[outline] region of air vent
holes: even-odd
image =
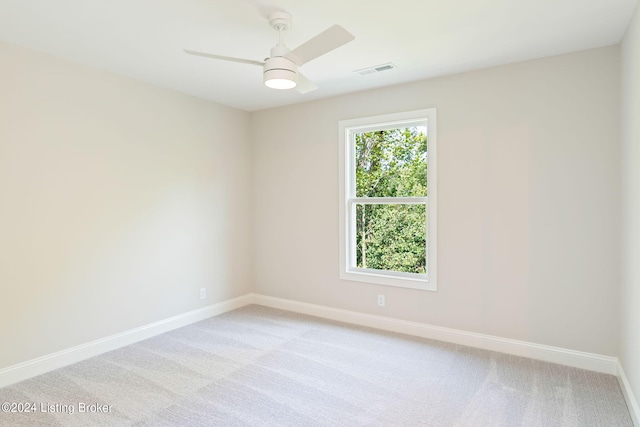
[[[391,63],[385,63],[387,64],[383,64],[372,67],[357,70],[353,71],[356,72],[360,74],[361,75],[366,75],[385,71],[390,70],[395,68],[395,65]]]

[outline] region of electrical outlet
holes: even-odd
[[[206,297],[206,288],[200,288],[200,299],[205,299]]]
[[[384,307],[385,305],[385,295],[378,295],[377,298],[377,303],[379,307]]]

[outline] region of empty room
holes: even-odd
[[[0,426],[489,426],[640,426],[640,10],[637,0],[494,0],[365,2],[361,1],[227,0],[0,0]]]

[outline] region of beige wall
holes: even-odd
[[[620,222],[619,47],[610,47],[516,64],[253,113],[251,119],[253,152],[254,242],[254,288],[258,293],[301,301],[607,355],[618,355],[619,339]],[[438,229],[439,291],[431,292],[342,281],[338,277],[338,120],[430,107],[438,108]],[[386,294],[386,309],[375,306],[378,293]]]
[[[6,44],[0,46],[0,368],[253,291],[263,294],[608,355],[619,355],[620,240],[619,50],[615,46],[252,113],[242,112]],[[439,290],[435,293],[338,280],[338,178],[337,121],[345,119],[431,107],[438,107],[439,145]],[[628,360],[637,360],[638,340],[626,339]],[[387,308],[376,308],[376,294],[386,294]],[[207,287],[209,299],[199,301],[198,288]],[[625,365],[637,385],[638,368]],[[625,326],[635,325],[631,309]]]
[[[621,352],[620,356],[623,367],[634,392],[636,399],[640,399],[640,76],[640,7],[638,7],[622,44],[622,160],[622,186],[623,190],[622,209],[623,226],[622,257],[622,291]],[[640,407],[640,401],[636,402]]]
[[[250,289],[249,167],[248,113],[214,104],[0,42],[0,368],[149,323],[247,293]],[[208,298],[202,302],[199,298],[199,287],[208,288]]]

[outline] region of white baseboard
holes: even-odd
[[[624,396],[630,413],[634,423],[634,426],[640,426],[640,407],[631,387],[630,383],[629,383],[623,368],[621,364],[618,362],[618,381],[622,390]]]
[[[40,375],[45,373],[122,347],[220,314],[239,308],[252,303],[252,294],[242,296],[178,315],[156,322],[93,341],[17,364],[0,370],[0,388]]]
[[[615,375],[618,373],[618,358],[600,355],[493,336],[385,317],[334,308],[261,295],[253,294],[252,299],[253,303],[279,309],[385,330],[458,344],[570,366],[593,371]]]
[[[541,360],[618,376],[623,391],[629,405],[629,409],[637,424],[639,411],[632,391],[617,358],[487,335],[374,315],[345,310],[256,294],[248,294],[243,296],[195,310],[147,325],[87,343],[4,368],[0,370],[0,387],[16,383],[33,377],[166,332],[251,304],[256,304],[353,324],[453,343]]]

